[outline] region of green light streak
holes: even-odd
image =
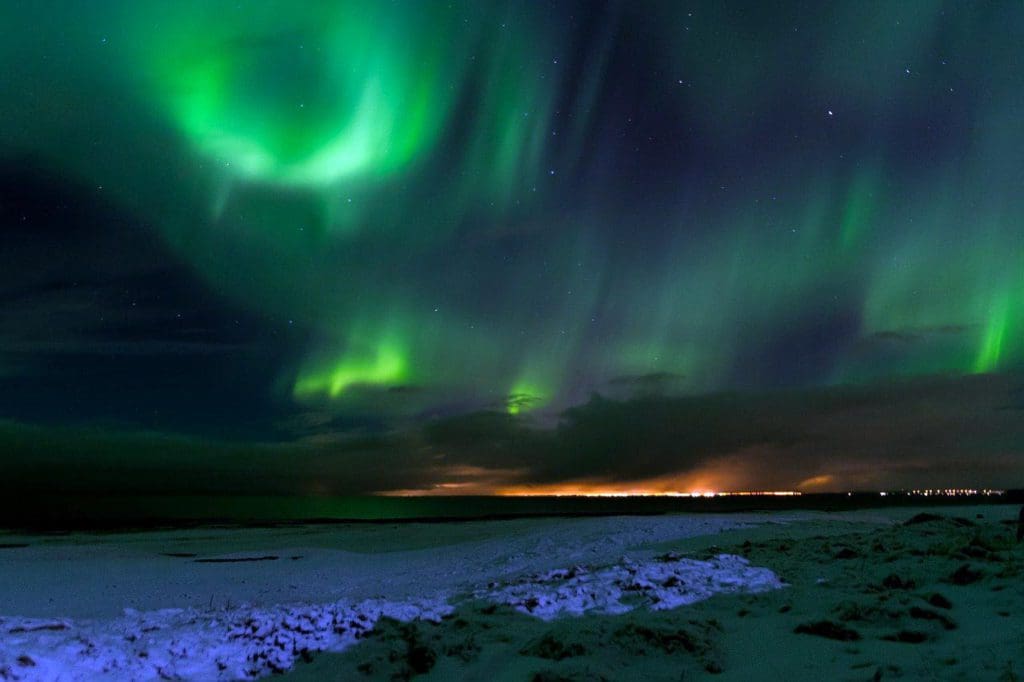
[[[1005,296],[995,303],[986,323],[982,336],[982,340],[974,366],[974,373],[986,373],[998,369],[1005,352],[1011,309],[1009,298]]]
[[[543,406],[550,400],[550,393],[545,389],[534,383],[527,380],[519,380],[510,390],[507,398],[506,409],[509,414],[515,415],[534,410]]]
[[[391,341],[386,341],[377,346],[371,353],[346,356],[327,369],[305,373],[295,383],[293,394],[298,398],[325,396],[332,398],[339,398],[350,388],[363,385],[380,386],[396,385],[406,381],[409,375],[409,364],[407,355],[399,345]]]
[[[878,182],[876,174],[864,172],[857,176],[849,190],[847,199],[842,213],[840,231],[840,241],[843,251],[848,250],[861,243],[872,224],[878,200],[876,195]]]
[[[201,155],[222,167],[232,178],[290,186],[316,187],[359,178],[383,179],[405,167],[436,143],[459,89],[448,87],[452,54],[445,40],[430,40],[431,32],[450,32],[448,15],[377,3],[355,3],[335,8],[324,6],[286,15],[295,33],[280,29],[269,6],[240,22],[231,7],[197,7],[183,1],[168,7],[161,32],[144,51],[151,62],[155,98],[164,102],[169,116]]]
[[[699,392],[760,383],[764,367],[788,371],[819,350],[811,383],[852,382],[909,374],[1009,371],[1024,364],[1022,267],[1024,211],[1018,151],[1024,147],[1020,69],[1012,69],[1024,13],[963,6],[956,21],[936,2],[905,2],[899,23],[853,4],[743,8],[711,3],[693,16],[680,3],[619,4],[585,29],[550,7],[502,1],[305,3],[266,0],[238,3],[137,1],[62,5],[53,22],[39,22],[37,5],[1,4],[10,97],[2,103],[11,159],[34,158],[85,187],[103,187],[102,200],[147,222],[216,295],[289,334],[286,351],[299,364],[278,368],[282,391],[301,399],[334,399],[343,411],[361,394],[376,407],[385,387],[416,381],[423,402],[492,406],[499,394],[510,413],[561,407],[619,379],[662,373],[684,376],[684,390]],[[618,87],[635,63],[659,78],[645,79]],[[741,171],[728,178],[712,177],[723,160]],[[961,94],[971,82],[984,84],[985,97]],[[791,109],[792,97],[815,104]],[[646,43],[633,60],[636,36]]]

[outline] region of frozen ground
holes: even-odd
[[[165,609],[148,612],[127,611],[121,618],[102,620],[0,618],[0,678],[12,680],[92,680],[101,677],[130,680],[181,679],[249,679],[290,670],[297,659],[324,651],[341,651],[367,635],[382,616],[404,622],[420,620],[438,622],[459,604],[445,593],[414,601],[368,600],[359,603],[303,604],[213,609]],[[623,613],[639,606],[663,609],[693,603],[719,593],[758,592],[783,586],[770,570],[751,567],[740,557],[721,555],[707,562],[668,557],[646,562],[624,561],[609,567],[592,568],[579,566],[516,579],[510,584],[476,591],[474,598],[512,605],[519,610],[546,619],[566,614],[580,616],[590,612]]]
[[[366,524],[298,526],[271,528],[212,528],[131,533],[28,537],[0,535],[0,546],[27,545],[0,550],[0,615],[48,618],[110,618],[120,616],[126,607],[145,612],[168,608],[211,608],[252,604],[357,602],[377,598],[404,600],[420,598],[426,588],[438,592],[470,591],[494,579],[585,564],[611,564],[627,554],[641,560],[646,547],[682,538],[713,534],[746,525],[814,518],[804,512],[780,515],[755,514],[585,518],[390,525]]]
[[[464,605],[486,602],[509,607],[544,620],[570,615],[623,613],[639,607],[652,612],[695,603],[721,593],[757,594],[784,586],[774,572],[733,554],[709,554],[696,559],[665,551],[665,547],[736,529],[752,530],[821,524],[855,530],[894,523],[883,511],[832,515],[798,512],[790,514],[694,515],[423,524],[307,526],[261,529],[201,529],[123,534],[48,536],[0,536],[0,679],[240,679],[282,671],[320,651],[340,651],[368,635],[381,617],[436,622]]]
[[[559,612],[612,611],[630,608],[621,596],[642,597],[650,604],[685,603],[719,590],[760,589],[773,585],[774,576],[729,559],[709,563],[645,560],[645,546],[765,521],[762,516],[622,517],[430,524],[307,526],[261,529],[205,529],[118,534],[29,537],[5,536],[0,556],[0,679],[94,679],[98,674],[123,679],[250,677],[287,669],[295,659],[316,651],[343,649],[368,631],[382,614],[398,619],[438,619],[461,599],[486,596],[496,601],[538,602],[537,615],[549,617]],[[631,551],[638,560],[621,561]]]
[[[1015,541],[1018,506],[994,505],[816,515],[797,523],[757,525],[709,536],[666,542],[640,560],[526,576],[487,588],[484,599],[498,597],[505,605],[482,601],[463,603],[438,623],[383,620],[358,644],[338,654],[326,653],[294,668],[290,680],[360,679],[475,680],[514,682],[529,680],[681,680],[820,682],[824,680],[940,680],[1010,682],[1024,675],[1024,544]],[[741,570],[767,569],[786,582],[786,588],[722,593],[676,608],[658,609],[665,588],[676,588],[690,561],[732,563],[721,554],[744,557],[751,563],[733,565]],[[569,613],[582,602],[611,605],[590,610],[583,617],[536,618]],[[616,614],[620,604],[642,607]],[[669,597],[684,599],[686,592],[671,592]]]

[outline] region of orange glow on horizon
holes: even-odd
[[[729,462],[721,462],[701,470],[630,481],[619,481],[597,478],[585,478],[552,483],[529,483],[524,481],[528,472],[517,469],[490,469],[472,466],[450,466],[437,468],[437,479],[419,487],[378,491],[378,495],[396,497],[445,496],[557,497],[658,497],[703,498],[734,496],[797,496],[802,494],[798,489],[764,490],[754,488],[751,481],[738,476]]]
[[[780,490],[692,490],[686,491],[641,487],[631,488],[572,484],[550,485],[532,485],[501,487],[490,487],[461,482],[434,483],[430,488],[381,491],[376,494],[391,497],[441,496],[488,496],[511,497],[582,497],[605,498],[628,497],[658,497],[703,498],[738,496],[802,496],[800,491]]]
[[[745,496],[775,496],[786,497],[803,495],[798,491],[695,491],[691,492],[673,491],[623,490],[587,491],[566,488],[555,491],[543,489],[466,490],[459,484],[440,484],[430,489],[401,489],[377,492],[379,496],[392,497],[456,496],[538,497],[577,497],[600,498],[651,497],[704,498]]]
[[[510,497],[538,497],[542,496],[559,497],[662,497],[702,498],[736,496],[798,496],[802,494],[797,491],[725,491],[697,490],[689,491],[640,489],[595,489],[576,486],[529,486],[531,487],[510,488],[493,491],[495,495]]]

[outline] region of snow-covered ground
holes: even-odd
[[[249,679],[290,669],[297,658],[321,651],[341,651],[367,633],[382,615],[400,620],[427,619],[435,621],[451,609],[442,599],[413,602],[391,602],[371,599],[357,604],[283,605],[267,608],[243,607],[222,610],[166,609],[150,612],[127,611],[123,617],[109,620],[0,619],[0,680],[62,680]]]
[[[627,612],[639,606],[659,610],[670,609],[704,600],[716,594],[742,592],[755,593],[783,587],[782,581],[769,569],[750,566],[746,559],[733,555],[721,554],[708,561],[686,559],[670,554],[653,561],[640,562],[624,559],[616,564],[596,569],[579,566],[518,579],[504,585],[493,585],[476,593],[478,597],[511,606],[520,611],[547,620],[566,615],[581,616],[589,612],[614,614]]]
[[[415,601],[366,600],[355,604],[340,602],[319,605],[295,604],[261,608],[246,606],[229,609],[165,609],[149,612],[127,611],[122,617],[110,620],[0,618],[0,678],[8,680],[90,680],[101,678],[132,680],[179,679],[249,679],[290,669],[298,658],[322,651],[342,651],[370,631],[381,616],[403,621],[419,619],[438,621],[459,603],[443,593]],[[607,567],[578,566],[515,579],[503,585],[495,583],[474,593],[474,598],[503,603],[546,620],[565,615],[581,616],[589,612],[620,613],[639,607],[666,609],[700,601],[718,593],[759,592],[784,586],[768,569],[752,567],[741,557],[720,555],[706,562],[669,556],[643,562],[625,560]]]
[[[0,534],[0,679],[39,680],[251,679],[292,668],[295,679],[346,679],[360,674],[387,678],[426,673],[436,679],[489,679],[500,669],[509,680],[536,676],[624,679],[669,679],[712,672],[727,682],[758,679],[768,670],[781,679],[834,679],[901,676],[907,679],[1012,679],[1022,667],[1024,596],[1020,581],[1023,547],[1014,537],[1018,508],[998,505],[972,508],[863,510],[855,512],[521,520],[485,523],[305,526],[266,529],[210,528],[126,534],[23,536]],[[376,626],[383,617],[417,624]],[[345,651],[315,656],[309,665],[295,665],[313,653]]]
[[[759,592],[783,586],[772,572],[726,554],[702,561],[664,554],[659,544],[767,522],[786,523],[808,515],[756,515],[620,517],[441,524],[296,527],[269,529],[201,529],[93,536],[3,537],[6,548],[0,552],[0,679],[24,680],[131,679],[244,679],[289,669],[297,659],[319,651],[340,651],[370,631],[380,617],[436,620],[468,600],[480,599],[510,606],[543,619],[590,612],[617,613],[634,608],[670,609],[725,592]]]

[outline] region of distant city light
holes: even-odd
[[[794,497],[804,495],[804,492],[787,490],[745,491],[655,491],[641,489],[621,490],[560,488],[556,490],[548,488],[512,488],[497,492],[498,496],[515,497],[577,497],[600,498],[651,497],[693,498],[739,497]],[[937,497],[998,496],[1004,495],[1006,491],[998,489],[952,488],[923,488],[895,491],[879,491],[877,495],[884,497],[901,495],[906,496]],[[868,494],[869,491],[858,492],[848,491],[845,495]]]
[[[917,489],[901,491],[894,494],[901,494],[919,496],[1000,496],[1005,494],[1006,490],[993,489],[953,488],[947,488],[945,489]],[[883,491],[882,496],[887,495]]]
[[[705,498],[743,496],[799,496],[803,494],[798,491],[693,491],[689,492],[675,491],[622,490],[602,490],[596,491],[582,490],[577,491],[565,490],[554,492],[543,490],[516,490],[501,491],[500,496],[547,497],[588,497],[601,498],[624,497],[668,497],[691,498]]]

